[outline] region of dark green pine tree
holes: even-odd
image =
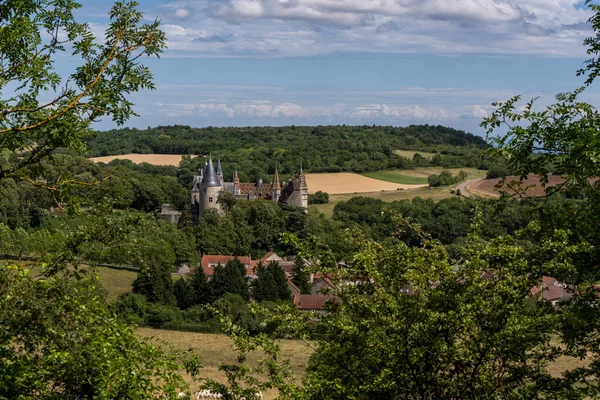
[[[201,266],[199,266],[191,271],[188,284],[189,284],[191,295],[191,300],[193,305],[206,304],[212,303],[214,300],[213,288],[211,284],[208,280],[208,278]]]
[[[246,276],[246,268],[237,258],[228,262],[225,266],[217,265],[214,269],[213,279],[211,283],[213,289],[214,297],[218,298],[222,297],[225,293],[231,293],[240,295],[244,300],[248,301],[250,297],[249,293],[249,289]]]
[[[133,293],[144,295],[149,302],[171,305],[175,303],[175,298],[173,292],[173,283],[171,275],[171,268],[168,264],[156,263],[153,262],[148,265],[141,268],[137,278],[132,285],[132,289]]]
[[[195,304],[194,299],[193,292],[187,279],[182,277],[174,283],[174,294],[176,301],[177,307],[183,309],[187,309]]]
[[[300,257],[296,257],[295,264],[292,273],[291,281],[296,285],[302,294],[311,294],[310,273],[304,267],[302,259]]]
[[[292,301],[292,296],[287,284],[287,278],[282,268],[276,262],[272,262],[265,266],[260,263],[256,270],[256,278],[252,283],[252,293],[254,300],[259,301]]]

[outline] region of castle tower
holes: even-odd
[[[200,209],[199,215],[202,215],[206,210],[211,209],[220,210],[220,206],[217,202],[219,194],[222,188],[222,183],[219,177],[216,173],[211,158],[209,160],[204,170],[203,178],[200,184]]]
[[[237,168],[234,172],[233,176],[234,190],[234,195],[239,196],[241,195],[241,187],[238,175]]]
[[[298,178],[300,180],[299,189],[301,202],[300,206],[303,207],[308,213],[308,187],[306,182],[306,178],[303,172],[302,165],[301,163]]]
[[[281,186],[279,178],[277,166],[276,167],[273,179],[272,190],[271,197],[272,195],[272,200],[277,203],[279,200],[281,196]]]
[[[218,157],[217,168],[216,174],[217,174],[220,180],[221,184],[223,184],[224,180],[223,173],[221,165],[220,157]]]
[[[189,205],[192,216],[194,222],[197,222],[200,211],[200,205],[201,201],[200,192],[201,194],[200,184],[203,178],[203,170],[201,167],[193,178],[192,187],[190,191]]]

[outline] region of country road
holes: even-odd
[[[465,197],[476,197],[467,190],[470,185],[483,179],[484,178],[475,178],[477,179],[473,179],[465,181],[456,186],[455,190],[460,190],[461,195]]]

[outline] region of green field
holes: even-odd
[[[360,174],[366,177],[399,184],[415,184],[413,185],[427,184],[428,182],[426,178],[419,177],[415,176],[405,175],[400,171],[379,171],[375,172],[370,172]]]
[[[141,337],[147,338],[168,352],[191,350],[200,357],[202,366],[200,373],[202,378],[210,378],[225,383],[225,375],[217,368],[224,363],[235,363],[237,354],[234,350],[232,340],[227,336],[220,334],[209,334],[163,330],[144,328],[138,328],[135,333]],[[298,340],[278,340],[281,347],[281,360],[289,359],[291,372],[299,381],[304,375],[312,350],[305,342]],[[191,377],[182,372],[194,391],[197,390],[201,384],[192,381]],[[249,360],[252,366],[264,353],[250,353]],[[276,391],[264,393],[264,399],[271,399],[276,398]]]
[[[116,269],[98,266],[95,270],[103,287],[107,292],[107,298],[110,303],[114,302],[120,294],[130,292],[132,288],[132,283],[137,277],[137,272]],[[89,270],[90,266],[82,265],[80,269],[85,270]]]
[[[358,196],[375,198],[388,202],[399,200],[410,200],[416,197],[420,197],[426,199],[430,198],[436,201],[446,198],[452,197],[457,195],[450,193],[453,188],[447,187],[443,187],[433,188],[426,187],[408,190],[386,191],[372,192],[356,194],[345,194],[329,195],[329,204],[311,205],[310,210],[314,209],[317,212],[322,213],[329,217],[333,216],[333,210],[336,204],[343,201],[347,201],[352,198]]]
[[[436,154],[436,153],[417,151],[411,150],[396,150],[393,152],[399,156],[411,159],[413,158],[415,154],[419,154],[424,158],[429,159],[433,158]]]

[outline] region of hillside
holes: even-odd
[[[305,169],[314,172],[339,172],[344,171],[361,172],[395,168],[411,168],[415,166],[478,167],[478,153],[487,146],[483,138],[461,131],[441,126],[422,125],[403,128],[376,126],[309,126],[225,128],[195,128],[178,126],[162,126],[141,130],[128,128],[97,133],[95,137],[88,140],[88,156],[93,157],[132,153],[153,154],[210,154],[221,157],[225,164],[254,176],[253,170],[259,171],[272,170],[277,165],[283,174],[296,172],[301,162]],[[397,154],[398,149],[436,153],[433,157],[407,158],[403,153]]]

